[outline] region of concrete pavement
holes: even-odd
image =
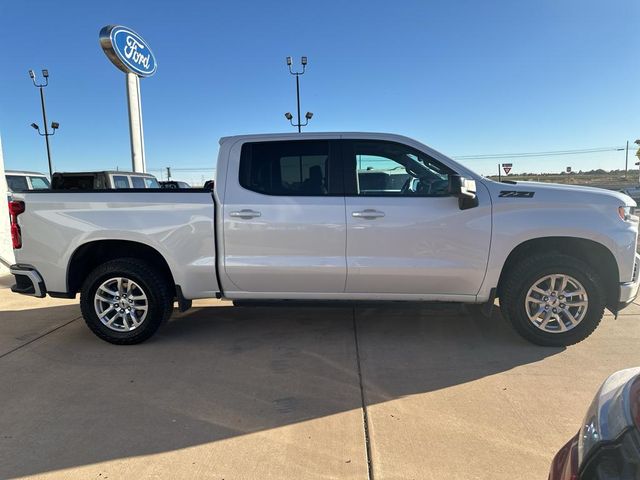
[[[553,453],[576,431],[599,384],[611,371],[640,364],[640,306],[631,306],[616,321],[609,315],[591,338],[569,349],[540,348],[522,341],[496,313],[491,320],[471,317],[456,306],[392,306],[381,308],[240,308],[218,301],[196,302],[196,309],[177,315],[148,343],[131,347],[117,347],[98,340],[84,325],[75,301],[27,298],[10,294],[0,281],[0,465],[0,478],[85,478],[365,479],[371,474],[374,479],[537,479],[546,477]]]

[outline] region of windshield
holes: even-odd
[[[155,178],[149,177],[145,177],[144,179],[146,186],[146,188],[160,188],[160,186],[158,182]]]

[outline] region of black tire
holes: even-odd
[[[83,317],[89,328],[100,338],[113,344],[124,345],[138,344],[150,338],[157,330],[171,315],[173,306],[173,296],[166,278],[148,263],[132,258],[123,258],[109,261],[95,268],[87,277],[81,289],[81,297],[80,304]],[[148,308],[146,316],[140,325],[131,331],[115,331],[101,322],[94,306],[94,297],[101,284],[111,277],[124,277],[130,279],[140,286],[147,298]]]
[[[584,262],[568,255],[556,253],[534,255],[523,260],[508,272],[501,289],[500,303],[502,312],[520,335],[529,341],[538,345],[559,347],[573,345],[587,338],[598,326],[604,314],[605,300],[603,284],[599,275],[593,268]],[[569,275],[582,284],[588,296],[588,303],[585,315],[581,321],[574,327],[566,331],[555,333],[543,331],[530,321],[526,311],[525,300],[528,291],[538,279],[550,274],[562,274]]]

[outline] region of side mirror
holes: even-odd
[[[457,174],[449,175],[449,187],[448,189],[450,194],[458,197],[459,208],[462,210],[472,208],[478,206],[478,201],[476,193],[476,185],[475,180],[467,179]]]

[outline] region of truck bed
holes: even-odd
[[[205,298],[215,296],[219,290],[215,270],[214,202],[211,190],[197,189],[129,189],[125,190],[32,191],[14,194],[14,200],[24,200],[27,210],[20,218],[23,247],[16,251],[16,263],[34,265],[44,278],[48,293],[75,293],[67,275],[67,268],[88,245],[101,241],[105,249],[116,248],[126,251],[126,241],[139,242],[158,252],[165,260],[175,282],[186,298]]]

